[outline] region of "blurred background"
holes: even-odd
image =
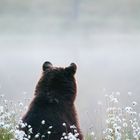
[[[78,66],[78,70],[76,75],[78,87],[78,96],[76,102],[82,128],[85,129],[91,122],[87,120],[86,112],[90,112],[91,116],[94,121],[94,108],[96,108],[98,101],[103,101],[105,92],[108,93],[119,91],[123,94],[122,101],[127,102],[126,94],[131,91],[139,103],[140,99],[140,39],[140,1],[138,0],[92,0],[26,0],[22,1],[16,0],[0,0],[0,78],[0,94],[5,94],[7,98],[17,101],[22,99],[24,93],[28,93],[26,96],[32,97],[36,83],[41,73],[41,67],[44,61],[50,61],[56,66],[68,66],[71,62],[75,62]]]

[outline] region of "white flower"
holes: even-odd
[[[26,127],[26,123],[23,123],[23,122],[19,124],[21,128],[25,128]]]
[[[45,138],[45,135],[40,136],[43,138]]]
[[[40,134],[41,133],[39,133],[35,135],[35,138],[39,138]]]
[[[46,132],[50,135],[51,133],[51,131]]]
[[[3,113],[4,111],[4,107],[2,106],[0,106],[0,113]]]
[[[107,130],[109,134],[112,134],[113,130],[110,128],[107,129]]]
[[[75,129],[77,127],[75,125],[71,125],[70,127],[71,129]]]
[[[62,136],[65,136],[67,134],[64,132],[63,131]]]
[[[66,136],[64,136],[64,139],[68,139],[68,137]]]
[[[32,138],[31,137],[31,135],[28,135],[28,139]]]
[[[79,136],[79,133],[75,133],[74,136],[77,137]]]
[[[137,104],[136,100],[135,102],[134,100],[132,103],[133,106],[136,106]]]
[[[117,126],[117,124],[115,122],[113,125],[113,128],[116,128]]]
[[[28,128],[31,128],[31,125],[28,125]]]
[[[120,132],[121,128],[122,127],[118,126],[115,128],[115,131]]]
[[[4,94],[2,94],[1,93],[0,98],[3,98],[4,96]]]
[[[78,130],[74,129],[74,133],[77,133],[77,131]]]
[[[66,126],[66,123],[61,124],[64,126]]]
[[[41,124],[44,125],[45,124],[45,120],[42,120]]]
[[[49,126],[49,129],[52,129],[53,127],[54,126]]]
[[[25,132],[20,130],[16,130],[15,133],[15,138],[18,140],[23,140],[25,135]]]
[[[127,122],[123,123],[123,127],[125,127],[125,128],[129,125],[126,123]]]
[[[96,134],[92,131],[90,134],[93,136]]]
[[[118,99],[117,98],[113,98],[112,97],[111,102],[118,103]]]
[[[131,107],[125,107],[125,111],[128,113],[131,113],[132,109]]]
[[[32,129],[32,128],[29,128],[28,132],[31,134],[32,132],[33,134]]]
[[[3,127],[4,126],[4,122],[0,122],[0,127]]]
[[[21,101],[19,104],[20,107],[23,107],[23,103]]]
[[[68,140],[77,140],[77,139],[72,133],[68,133]]]

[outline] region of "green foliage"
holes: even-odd
[[[85,140],[93,140],[92,134],[91,136],[88,132],[85,137]]]
[[[14,136],[12,132],[10,132],[10,130],[2,128],[0,128],[0,140],[10,140],[14,138]]]

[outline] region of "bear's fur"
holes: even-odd
[[[76,110],[75,109],[74,102],[76,95],[77,92],[76,83],[74,76],[74,75],[76,71],[76,64],[72,63],[69,67],[64,68],[58,67],[53,67],[53,65],[49,62],[45,62],[42,67],[42,75],[36,87],[34,97],[31,103],[27,112],[23,117],[22,119],[23,123],[30,125],[23,128],[21,128],[26,134],[31,136],[30,140],[60,140],[64,131],[67,134],[74,131],[73,129],[76,129],[79,134],[79,135],[76,140],[83,140],[83,137],[79,127]],[[31,135],[29,131],[30,126],[33,128]],[[36,134],[38,134],[39,138],[35,138]],[[76,128],[72,127],[70,126],[75,126]],[[43,124],[40,123],[42,122]]]

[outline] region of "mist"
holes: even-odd
[[[0,79],[0,94],[4,94],[8,98],[15,101],[22,100],[23,94],[25,91],[28,97],[32,97],[34,93],[34,89],[38,79],[39,79],[41,72],[41,68],[44,61],[50,61],[55,66],[67,67],[72,62],[76,63],[78,68],[77,71],[76,76],[78,88],[78,93],[76,101],[79,116],[82,123],[81,124],[83,128],[87,127],[84,123],[88,117],[85,117],[85,111],[94,112],[94,108],[96,108],[98,101],[103,101],[105,92],[108,93],[119,91],[123,94],[124,98],[123,97],[124,102],[127,102],[125,96],[130,91],[134,94],[138,102],[140,101],[139,91],[140,93],[140,72],[139,74],[140,68],[140,22],[139,18],[140,8],[139,10],[140,1],[136,0],[113,1],[107,0],[108,1],[76,0],[69,1],[59,0],[36,1],[31,0],[27,1],[9,0],[5,0],[4,2],[0,1]]]

